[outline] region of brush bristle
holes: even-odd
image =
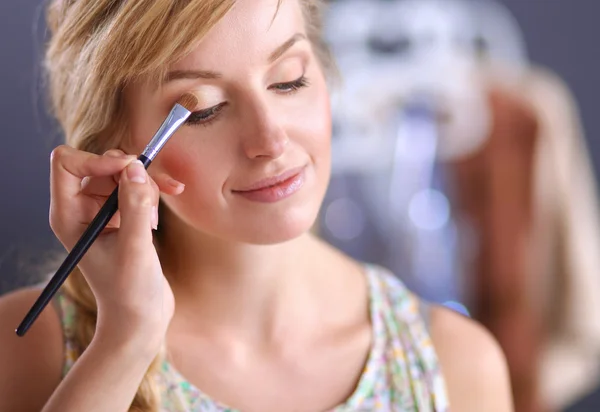
[[[180,97],[180,98],[177,102],[178,104],[182,106],[186,109],[191,112],[195,109],[198,103],[198,98],[193,94],[189,92]]]

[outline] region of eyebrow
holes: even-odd
[[[167,73],[163,79],[162,83],[164,84],[173,81],[183,79],[206,79],[210,80],[214,79],[218,79],[222,77],[220,73],[212,71],[198,70],[174,70]],[[297,42],[302,40],[306,40],[306,36],[301,33],[297,33],[273,51],[268,58],[268,63],[273,63],[278,59]]]
[[[302,40],[306,40],[306,36],[301,33],[296,33],[289,39],[271,53],[268,60],[271,64],[275,61],[280,57],[297,42]]]
[[[219,73],[211,71],[197,70],[175,70],[167,73],[163,80],[163,84],[176,80],[183,79],[217,79],[223,76]]]

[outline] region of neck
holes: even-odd
[[[233,335],[238,340],[253,342],[273,340],[290,333],[290,329],[303,324],[309,329],[322,317],[323,303],[328,301],[328,295],[333,287],[332,280],[318,274],[323,272],[319,267],[324,248],[321,243],[308,234],[286,242],[273,245],[256,245],[240,243],[215,238],[192,229],[178,219],[163,219],[164,225],[169,230],[161,234],[158,247],[164,272],[175,295],[176,311],[172,324],[177,330],[198,331],[231,340]]]

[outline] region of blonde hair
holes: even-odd
[[[144,78],[158,81],[170,63],[186,55],[229,10],[235,0],[50,0],[47,11],[47,23],[51,34],[46,52],[45,64],[51,108],[63,130],[67,144],[84,151],[100,154],[111,148],[115,148],[128,132],[123,107],[123,91],[129,82]],[[97,317],[97,311],[95,299],[81,272],[75,270],[64,284],[65,291],[76,304],[76,316],[74,338],[80,353],[90,344],[94,334]],[[158,412],[160,405],[160,394],[153,378],[165,356],[161,352],[156,358],[145,375],[130,408],[130,412]],[[320,0],[300,0],[305,19],[307,34],[322,65],[327,69],[332,66],[328,51],[321,38]]]

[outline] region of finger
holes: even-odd
[[[110,178],[106,177],[87,177],[82,180],[81,187],[81,193],[92,196],[109,196],[117,185],[114,177]],[[181,194],[185,188],[184,184],[173,179],[164,173],[160,175],[150,176],[150,183],[157,192],[163,193],[174,196]]]
[[[81,180],[83,176],[92,174],[103,175],[111,175],[123,169],[130,160],[99,156],[63,145],[58,147],[52,152],[51,161],[51,198],[49,214],[49,220],[50,226],[59,239],[65,244],[71,243],[73,237],[79,234],[81,226],[90,210],[94,209],[93,204],[82,201],[77,196],[80,192]]]
[[[113,174],[111,178],[103,177],[105,176],[100,177],[88,176],[84,177],[81,183],[81,193],[88,195],[92,195],[109,196],[117,185],[120,178],[121,169],[118,173]],[[103,156],[107,156],[113,158],[130,159],[131,162],[137,159],[135,155],[130,155],[119,149],[110,149],[103,154]]]
[[[120,173],[110,178],[108,177],[85,177],[81,183],[81,192],[86,195],[91,196],[109,196],[116,186],[120,177]],[[153,187],[158,193],[162,193],[173,196],[177,196],[183,192],[185,188],[184,184],[171,178],[166,174],[160,174],[158,175],[150,176],[150,182]]]
[[[160,174],[152,174],[152,179],[157,185],[160,191],[161,192],[168,195],[176,196],[182,193],[185,189],[185,184],[176,180],[172,178],[166,173]]]
[[[77,206],[66,211],[58,212],[56,205],[51,203],[50,214],[50,225],[55,234],[65,247],[70,250],[95,218],[101,208],[106,203],[106,198],[94,197],[90,197],[84,202],[77,202]],[[117,210],[108,223],[102,233],[120,228],[120,212]]]
[[[78,150],[65,145],[62,145],[53,150],[51,157],[51,194],[54,199],[59,200],[67,200],[76,195],[81,191],[81,180],[87,176],[110,176],[121,171],[129,163],[133,160],[131,157],[120,158],[108,156],[102,156]]]
[[[81,222],[80,222],[86,229],[96,216],[99,210],[102,208],[106,201],[106,198],[95,198],[95,208],[86,212]],[[120,212],[121,211],[117,210],[106,226],[107,229],[116,229],[120,227]]]
[[[152,215],[152,228],[156,230],[158,225],[158,201],[160,197],[160,190],[157,184],[152,178],[149,174],[148,176],[149,182],[152,188],[153,194],[155,201],[155,205],[153,206]]]
[[[151,184],[150,180],[144,167],[140,161],[134,161],[123,171],[119,186],[119,209],[121,213],[121,217],[120,228],[118,234],[121,248],[129,253],[144,253],[144,250],[152,245],[152,228],[154,221],[154,210],[158,201],[157,194]]]
[[[103,156],[107,156],[115,158],[127,158],[131,159],[132,162],[138,158],[134,155],[130,155],[119,149],[110,149],[103,154]],[[121,172],[120,174],[120,172],[113,175],[113,180],[117,185],[119,181]]]
[[[89,176],[84,178],[81,182],[81,193],[87,196],[100,197],[108,198],[117,185],[113,176],[95,177]]]
[[[86,195],[101,198],[108,198],[117,185],[113,180],[113,178],[105,177],[86,177],[82,182],[82,187],[81,192]],[[159,185],[150,177],[148,178],[157,199],[161,191]],[[172,184],[171,186],[167,188],[171,193],[166,193],[170,195],[175,192]]]
[[[131,156],[119,149],[109,149],[111,150],[107,150],[103,155],[117,158],[123,158],[129,156]]]
[[[117,185],[120,178],[120,173],[109,177],[91,177],[89,176],[83,179],[81,183],[81,193],[92,196],[109,196]],[[150,183],[154,189],[158,192],[160,192],[160,189],[156,182],[150,177]]]

